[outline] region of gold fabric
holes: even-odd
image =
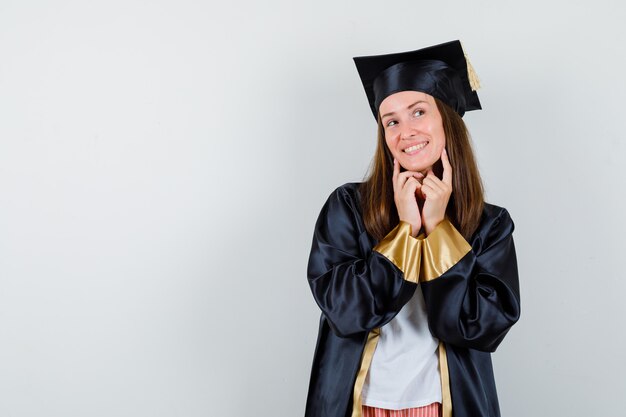
[[[399,268],[403,273],[406,280],[417,283],[419,279],[422,247],[424,240],[424,234],[420,234],[417,238],[411,237],[411,226],[408,222],[400,221],[398,225],[387,234],[373,249],[387,258]]]
[[[423,241],[421,260],[421,268],[419,272],[419,282],[432,280],[442,275],[453,266],[472,249],[471,246],[446,217]]]
[[[432,280],[442,275],[471,250],[471,246],[454,226],[446,216],[426,238],[422,232],[417,238],[411,237],[411,226],[408,222],[402,221],[383,238],[373,249],[382,254],[398,267],[404,273],[404,279],[415,283]]]
[[[474,68],[469,59],[465,50],[461,43],[461,47],[463,50],[464,56],[466,60],[467,72],[469,83],[472,91],[476,91],[481,88],[480,80],[479,79]]]
[[[353,405],[353,409],[351,417],[362,417],[362,390],[378,341],[380,334],[380,329],[376,328],[369,333],[361,360],[361,365],[354,386]]]
[[[442,394],[442,417],[452,417],[452,407],[450,386],[448,365],[447,360],[447,356],[445,348],[444,343],[440,341],[438,350],[439,356],[439,366],[441,378]]]

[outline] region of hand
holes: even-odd
[[[411,171],[400,172],[400,164],[394,157],[394,165],[392,182],[394,191],[394,199],[400,220],[408,222],[412,226],[411,234],[414,238],[417,236],[422,226],[422,222],[416,197],[416,194],[422,186],[421,181],[424,176],[422,173]]]
[[[444,219],[446,210],[452,191],[452,168],[448,158],[446,150],[444,148],[441,155],[441,159],[443,167],[443,178],[440,180],[430,168],[422,182],[421,191],[425,199],[421,214],[421,218],[424,225],[426,235],[430,234],[440,222]]]

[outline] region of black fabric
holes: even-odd
[[[388,96],[396,92],[409,90],[423,92],[439,99],[451,107],[462,117],[466,111],[482,109],[477,93],[471,89],[467,71],[467,61],[460,41],[456,40],[413,51],[380,55],[353,57],[371,109],[375,119],[378,118],[379,105]]]
[[[317,343],[313,360],[305,413],[305,417],[343,417],[351,415],[354,384],[369,331],[387,324],[412,296],[418,285],[405,280],[402,272],[393,263],[372,248],[378,243],[365,231],[358,195],[358,183],[347,183],[335,190],[325,203],[316,222],[308,266],[308,280],[315,300],[322,310]],[[520,304],[516,257],[512,235],[514,224],[506,209],[486,203],[480,226],[469,241],[473,249],[443,275],[422,285],[431,333],[446,344],[454,417],[500,416],[490,356],[520,315]]]
[[[466,108],[466,101],[462,82],[457,72],[443,61],[431,60],[423,60],[421,61],[401,62],[386,69],[376,77],[373,83],[373,87],[375,100],[374,104],[375,108],[379,109],[381,102],[388,96],[397,92],[410,90],[424,92],[438,98],[451,107],[460,115],[464,115]]]

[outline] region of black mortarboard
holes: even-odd
[[[381,102],[388,96],[396,92],[409,90],[423,92],[439,99],[451,107],[462,117],[466,111],[482,109],[476,91],[479,87],[479,82],[469,61],[465,55],[460,41],[456,40],[445,43],[413,51],[382,55],[357,57],[353,58],[363,84],[374,117],[378,119],[378,109]]]

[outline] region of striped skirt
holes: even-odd
[[[363,404],[362,409],[363,417],[440,417],[441,413],[441,403],[435,402],[426,406],[399,410],[393,410],[371,407]]]

